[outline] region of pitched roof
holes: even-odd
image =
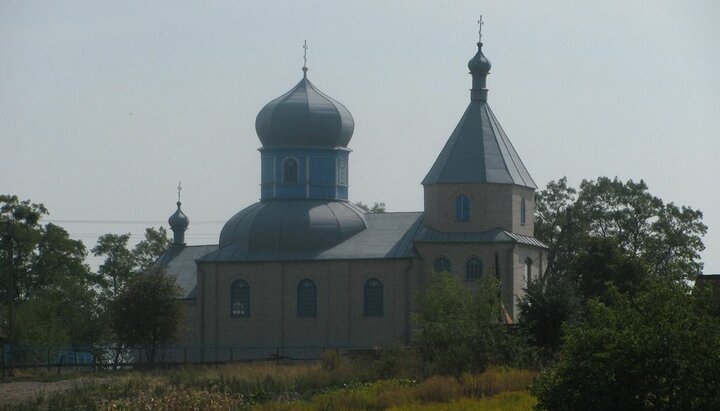
[[[472,100],[458,124],[448,140],[422,184],[455,183],[489,183],[512,184],[533,188],[538,188],[485,100]]]
[[[184,299],[196,298],[197,272],[195,260],[217,249],[217,245],[188,246],[178,245],[171,245],[158,260],[157,264],[164,267],[169,274],[173,276],[182,290]]]

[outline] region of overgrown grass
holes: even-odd
[[[2,411],[35,410],[107,410],[226,410],[230,409],[251,410],[366,410],[411,409],[486,409],[496,403],[485,401],[490,397],[513,391],[524,392],[536,374],[530,371],[505,368],[492,368],[481,374],[464,374],[457,378],[453,376],[434,376],[424,379],[414,371],[420,368],[405,360],[402,353],[392,352],[353,360],[341,358],[335,353],[326,354],[319,363],[279,364],[265,362],[234,364],[216,366],[192,366],[170,370],[131,372],[108,379],[89,380],[81,379],[69,390],[52,394],[38,394],[24,404],[2,407]],[[532,397],[525,393],[506,398],[516,408],[493,408],[500,410],[531,410]],[[437,408],[439,403],[457,408]]]

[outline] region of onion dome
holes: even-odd
[[[173,244],[185,244],[184,237],[184,231],[188,228],[189,224],[189,220],[187,216],[182,212],[181,207],[181,202],[179,201],[175,204],[177,204],[177,210],[169,217],[168,222],[170,227],[174,234]]]
[[[341,243],[367,227],[363,211],[348,202],[308,200],[294,200],[290,201],[269,201],[256,203],[239,212],[226,223],[221,232],[219,242],[221,253],[230,253],[234,259],[291,258],[310,258],[320,252]]]
[[[303,68],[304,74],[303,79],[294,87],[290,91],[268,103],[259,113],[256,119],[256,131],[264,147],[347,147],[354,130],[354,121],[352,116],[345,106],[320,91],[306,77],[307,68]]]
[[[491,63],[482,52],[483,42],[477,42],[478,50],[474,57],[468,62],[468,67],[471,73],[476,74],[474,73],[483,74],[488,74],[491,68]]]

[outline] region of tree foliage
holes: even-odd
[[[604,302],[595,298],[588,303],[588,314],[586,320],[568,328],[564,350],[559,362],[540,377],[533,390],[538,399],[539,410],[720,410],[720,393],[715,389],[720,383],[720,322],[707,295],[691,296],[685,286],[655,281],[634,297],[610,289]]]
[[[467,370],[482,371],[487,367],[498,340],[500,308],[497,280],[490,276],[484,276],[475,294],[455,277],[447,273],[433,273],[430,278],[430,284],[418,297],[418,312],[414,318],[416,325],[416,341],[430,372],[436,373],[457,374]]]
[[[578,253],[590,238],[614,239],[624,254],[636,257],[645,265],[649,274],[659,278],[674,281],[692,279],[703,269],[699,254],[704,248],[702,238],[708,229],[702,222],[702,212],[684,206],[679,207],[672,203],[666,203],[649,193],[648,188],[644,181],[637,182],[601,177],[596,180],[583,180],[578,191],[568,186],[566,178],[550,182],[545,189],[536,194],[536,217],[535,234],[537,238],[549,245],[548,258],[548,273],[564,274],[569,272]]]
[[[128,346],[141,348],[145,351],[147,358],[150,363],[154,362],[157,349],[163,345],[173,341],[178,337],[182,320],[182,303],[179,299],[181,295],[181,290],[176,284],[174,278],[170,276],[162,269],[154,269],[146,273],[141,274],[133,278],[115,299],[112,305],[111,314],[113,331],[122,343]]]
[[[384,213],[386,212],[386,206],[384,202],[376,202],[371,206],[365,204],[361,202],[357,202],[353,204],[366,212],[371,214]]]

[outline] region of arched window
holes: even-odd
[[[532,265],[533,261],[528,256],[525,261],[525,266],[524,283],[524,287],[527,287],[532,280]]]
[[[436,273],[440,273],[445,272],[450,273],[451,271],[451,265],[450,261],[447,257],[443,256],[439,256],[435,259],[433,268]]]
[[[310,317],[317,317],[317,289],[315,284],[312,280],[304,279],[299,282],[297,288],[297,317],[305,318]]]
[[[471,256],[466,262],[466,280],[473,280],[478,279],[482,276],[483,270],[483,263],[481,259],[476,256]]]
[[[347,162],[343,159],[339,159],[337,165],[338,163],[337,170],[337,183],[340,185],[347,185]]]
[[[461,195],[456,198],[456,221],[461,222],[470,221],[470,201],[468,197],[464,195]]]
[[[298,184],[298,162],[295,158],[289,157],[283,161],[283,184]]]
[[[524,198],[521,198],[520,209],[520,221],[521,225],[525,225],[526,223],[526,203]]]
[[[250,289],[248,283],[243,280],[236,280],[231,287],[231,317],[249,317],[250,313]]]
[[[383,285],[381,281],[375,278],[369,278],[364,285],[364,301],[363,312],[365,317],[376,317],[383,316]]]

